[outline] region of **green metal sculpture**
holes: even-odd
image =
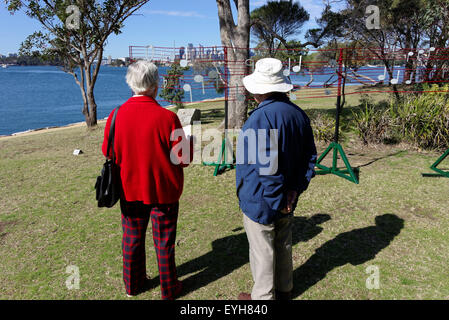
[[[352,168],[343,149],[339,142],[339,133],[340,117],[342,109],[341,99],[342,95],[342,81],[343,53],[343,49],[339,49],[338,70],[338,88],[337,105],[336,120],[334,140],[322,154],[318,159],[316,165],[317,168],[316,175],[333,174],[346,179],[359,185],[358,173],[359,175],[359,168]],[[332,149],[333,155],[332,167],[327,167],[321,164],[322,160],[329,154]],[[339,153],[345,165],[344,169],[339,168],[337,162]]]

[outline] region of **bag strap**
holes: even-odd
[[[108,156],[111,148],[112,146],[112,159],[114,164],[115,162],[115,152],[114,147],[115,137],[115,122],[118,111],[120,107],[120,106],[116,108],[111,122],[109,135],[108,140],[107,154]]]

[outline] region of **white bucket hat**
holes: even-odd
[[[292,90],[293,86],[288,78],[285,77],[283,73],[283,66],[280,60],[272,58],[265,58],[258,61],[255,66],[255,71],[250,75],[243,78],[243,84],[248,91],[253,94],[265,94],[271,92],[288,92]]]

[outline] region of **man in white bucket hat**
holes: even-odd
[[[306,190],[311,179],[315,174],[314,170],[317,154],[309,118],[300,108],[290,101],[286,93],[293,89],[291,82],[284,76],[282,61],[272,58],[260,59],[256,64],[254,73],[244,78],[243,83],[246,89],[253,94],[258,105],[250,114],[240,133],[237,146],[236,187],[240,207],[244,215],[244,225],[250,248],[250,265],[254,283],[251,294],[241,292],[238,298],[242,300],[290,299],[293,286],[292,247],[292,221],[299,195]]]
[[[245,77],[243,83],[246,89],[251,93],[255,95],[261,95],[273,92],[281,92],[286,93],[292,90],[293,86],[289,80],[284,75],[284,69],[281,61],[273,58],[265,58],[257,61],[254,73]]]

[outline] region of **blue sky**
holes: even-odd
[[[129,45],[151,45],[163,47],[184,46],[191,42],[196,46],[200,45],[209,46],[221,45],[218,22],[216,1],[212,0],[149,0],[151,1],[139,10],[137,15],[129,17],[120,35],[111,35],[105,50],[105,58],[109,55],[115,58],[128,56]],[[41,30],[39,23],[28,17],[22,12],[12,15],[7,11],[3,2],[0,2],[0,54],[5,54],[17,52],[21,42],[30,34],[37,30]],[[301,5],[310,13],[310,20],[304,27],[304,32],[297,36],[298,41],[302,39],[305,31],[315,25],[315,18],[320,16],[323,7],[322,0],[300,0]],[[268,0],[250,0],[250,9],[252,10],[265,4]]]

